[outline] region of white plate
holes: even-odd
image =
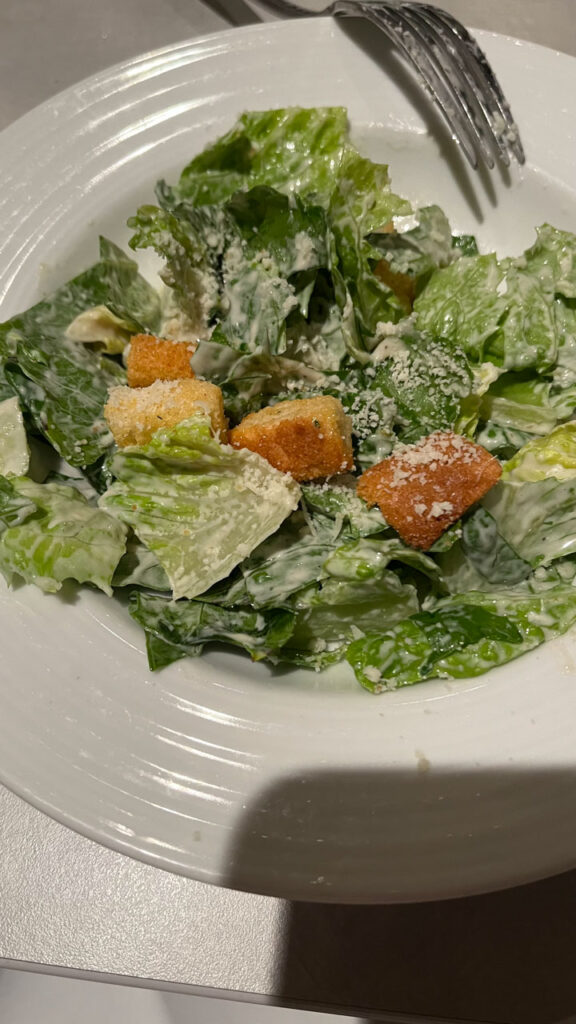
[[[434,682],[376,698],[360,690],[344,666],[319,675],[291,671],[277,675],[241,656],[214,652],[153,675],[147,670],[142,634],[117,603],[86,591],[70,602],[25,587],[0,594],[3,652],[0,674],[0,780],[49,814],[102,843],[200,880],[298,899],[373,902],[429,899],[488,890],[560,871],[576,864],[576,743],[576,646],[572,637],[559,640],[509,666],[470,682]],[[357,141],[370,155],[390,162],[394,188],[418,201],[440,202],[458,229],[476,231],[483,247],[516,254],[533,239],[533,227],[545,219],[576,231],[576,60],[538,47],[485,33],[477,33],[512,103],[527,151],[529,165],[509,183],[501,173],[480,177],[468,172],[425,101],[389,52],[384,67],[372,57],[373,35],[354,36],[330,19],[256,26],[170,47],[105,71],[44,104],[2,133],[0,153],[0,314],[4,320],[94,260],[99,230],[124,244],[129,234],[122,224],[140,202],[150,200],[157,177],[172,178],[192,155],[231,124],[240,110],[290,104],[346,104]]]

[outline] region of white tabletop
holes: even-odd
[[[0,786],[0,964],[135,981],[160,986],[215,990],[222,996],[370,1013],[373,1018],[401,1021],[401,1014],[527,1024],[576,1021],[576,973],[573,968],[576,943],[576,872],[499,894],[445,903],[371,908],[287,904],[281,901],[211,887],[144,865],[100,846],[60,826]],[[0,3],[0,129],[55,92],[96,71],[139,52],[254,19],[244,0],[213,0],[212,6],[191,0],[4,0]],[[443,6],[468,23],[528,38],[576,54],[575,0],[445,0]]]

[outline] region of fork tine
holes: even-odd
[[[444,10],[425,4],[414,4],[415,12],[437,31],[457,62],[463,75],[469,83],[474,99],[500,155],[505,163],[509,164],[509,150],[521,165],[525,162],[525,155],[511,111],[494,73],[487,60],[485,55],[475,40],[461,24]]]
[[[442,21],[436,18],[431,8],[415,3],[403,5],[403,12],[419,37],[441,64],[446,77],[450,80],[472,126],[483,157],[491,168],[494,163],[492,156],[493,152],[508,166],[510,162],[509,154],[503,139],[494,129],[488,104],[483,102],[481,86],[471,69],[472,60],[463,43],[453,35]]]
[[[429,51],[427,43],[421,32],[406,18],[404,10],[387,4],[359,3],[358,8],[365,17],[379,27],[403,54],[416,70],[421,80],[433,97],[442,113],[452,133],[459,143],[468,161],[474,170],[478,167],[477,144],[479,140],[475,124],[437,57]],[[490,153],[487,157],[488,166],[493,167],[494,163]]]

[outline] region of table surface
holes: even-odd
[[[387,907],[346,907],[296,904],[215,888],[155,869],[97,845],[54,822],[0,786],[0,964],[69,973],[211,992],[224,996],[363,1013],[374,1018],[402,1021],[402,1014],[518,1024],[576,1021],[576,973],[573,968],[576,943],[576,872],[493,895],[435,904]],[[152,48],[258,19],[243,0],[117,0],[3,0],[0,11],[0,129],[57,91],[106,66]],[[443,6],[468,23],[526,38],[576,54],[575,0],[483,0],[444,0]]]

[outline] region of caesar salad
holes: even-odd
[[[101,237],[99,261],[26,311],[0,325],[0,570],[9,584],[18,579],[54,593],[68,580],[122,596],[145,633],[150,667],[157,670],[217,643],[241,649],[254,659],[320,671],[345,661],[365,688],[375,693],[437,677],[466,678],[503,664],[571,628],[576,616],[576,236],[546,223],[537,229],[533,246],[514,258],[479,252],[474,236],[456,233],[439,206],[416,207],[391,189],[388,168],[361,155],[351,143],[344,108],[287,109],[244,113],[232,129],[191,160],[175,185],[158,182],[155,205],[141,206],[129,220],[132,250],[153,249],[161,263],[159,286],[142,276],[137,262],[111,241]]]

